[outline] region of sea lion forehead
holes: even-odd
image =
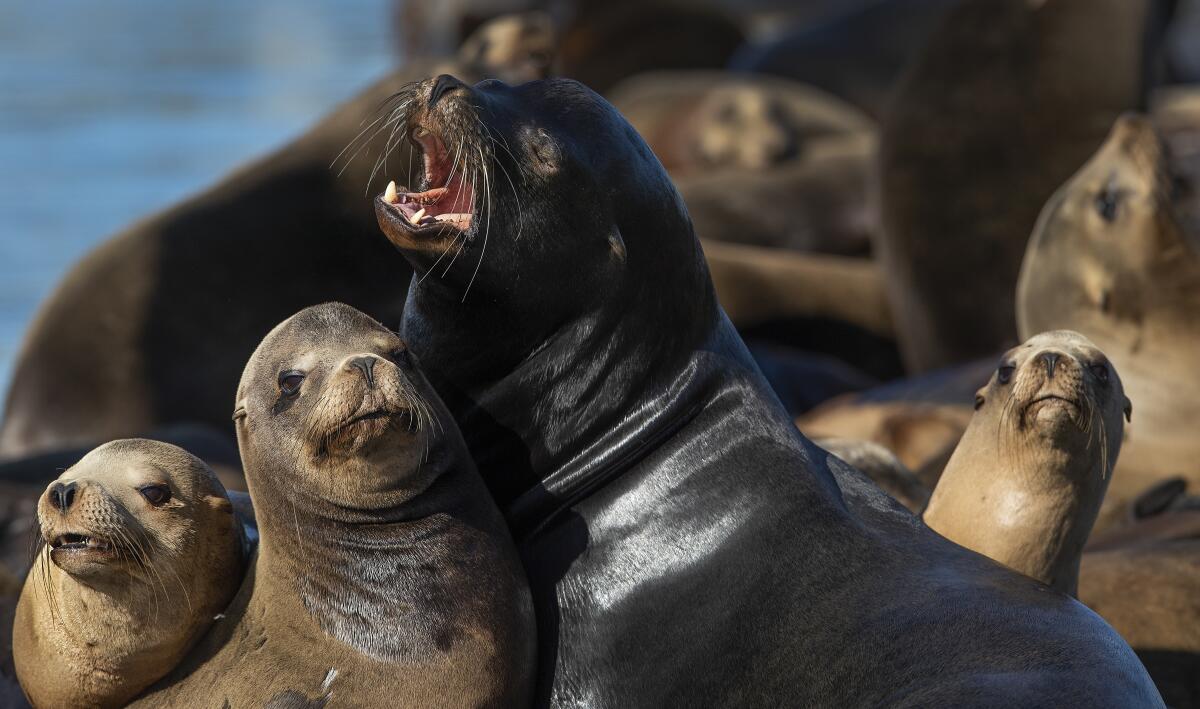
[[[275,360],[281,357],[291,359],[314,355],[319,352],[327,352],[331,346],[352,349],[384,350],[404,346],[398,335],[364,313],[342,303],[327,303],[304,309],[287,319],[270,332],[260,345],[255,356],[256,361],[270,365],[278,364]]]
[[[1099,348],[1086,336],[1076,331],[1070,330],[1055,330],[1037,334],[1027,340],[1025,344],[1016,349],[1033,354],[1048,348],[1058,348],[1078,357],[1094,357],[1102,354]]]
[[[171,483],[176,490],[185,494],[195,491],[225,494],[218,478],[204,462],[184,449],[167,443],[145,439],[123,439],[104,444],[91,451],[58,478],[57,482],[94,481],[103,486],[114,485],[137,485],[153,483]]]

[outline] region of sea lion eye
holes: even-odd
[[[293,396],[298,393],[301,385],[305,378],[304,373],[293,370],[280,373],[278,381],[280,392],[285,396]]]
[[[395,349],[388,355],[391,360],[400,366],[406,367],[410,365],[409,353],[406,347],[400,347]]]
[[[1012,375],[1015,370],[1015,367],[1008,365],[1003,365],[997,371],[997,382],[1003,385],[1008,384],[1011,380]]]
[[[1096,196],[1094,204],[1098,213],[1105,221],[1110,223],[1114,222],[1118,214],[1118,210],[1121,194],[1115,187],[1110,185],[1102,189],[1100,193]]]
[[[1094,376],[1103,383],[1107,383],[1109,380],[1109,374],[1108,367],[1103,364],[1095,364],[1090,366],[1090,369]]]
[[[138,489],[139,493],[151,504],[155,506],[159,506],[170,500],[171,496],[170,488],[165,485],[154,484],[144,486]]]

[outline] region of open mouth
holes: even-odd
[[[386,207],[386,212],[393,223],[413,235],[424,236],[449,233],[456,234],[469,230],[474,220],[474,187],[465,174],[466,159],[464,155],[452,153],[438,136],[428,129],[418,126],[410,134],[411,143],[422,153],[424,166],[423,191],[409,191],[407,187],[397,187],[393,180],[379,199]]]
[[[112,544],[106,540],[98,537],[72,533],[58,535],[50,541],[50,547],[54,553],[71,553],[88,551],[106,553],[110,553],[114,551]]]

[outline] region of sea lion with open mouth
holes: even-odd
[[[1125,421],[1133,411],[1117,373],[1107,357],[1087,338],[1071,330],[1041,333],[1005,354],[990,382],[976,395],[976,412],[942,474],[923,516],[925,523],[944,536],[1068,594],[1076,595],[1081,554],[1098,514],[1121,447]]]
[[[201,460],[174,446],[149,440],[118,440],[93,450],[48,487],[38,504],[38,522],[45,542],[24,585],[14,627],[14,658],[20,683],[29,700],[37,707],[120,707],[176,666],[238,591],[248,550],[242,526],[218,478]]]
[[[333,697],[337,706],[519,706],[527,704],[532,685],[534,629],[528,587],[508,531],[473,466],[458,431],[398,337],[361,312],[341,303],[309,307],[279,325],[264,339],[247,364],[238,392],[234,417],[260,534],[257,555],[224,620],[215,626],[174,673],[147,692],[138,703],[147,706],[296,706],[301,699],[322,706]]]
[[[495,81],[469,86],[448,75],[411,87],[396,98],[397,118],[423,152],[425,176],[413,190],[390,189],[375,200],[381,229],[414,266],[402,331],[461,427],[471,452],[518,538],[538,614],[540,704],[620,706],[771,704],[908,706],[994,704],[1162,706],[1156,690],[1131,650],[1109,627],[1081,605],[935,535],[857,471],[809,442],[795,429],[720,308],[682,201],[650,149],[612,106],[577,81],[547,80],[511,87]]]

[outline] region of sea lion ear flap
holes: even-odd
[[[1131,422],[1132,408],[1132,404],[1130,400],[1126,396],[1123,411],[1127,422]]]
[[[974,399],[974,410],[979,410],[983,406],[986,401],[985,395],[984,394],[987,388],[986,386],[976,391]]]
[[[235,423],[243,420],[247,415],[247,413],[244,401],[239,401],[236,406],[232,415],[232,419]]]
[[[618,260],[623,263],[627,261],[627,253],[625,243],[618,227],[614,224],[608,237],[608,241],[610,249]]]

